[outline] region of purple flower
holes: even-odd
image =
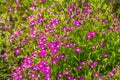
[[[91,32],[88,34],[92,37],[96,36],[96,33],[95,32]]]
[[[65,73],[67,75],[71,73],[71,71],[70,70],[66,70]]]
[[[71,48],[72,47],[70,43],[66,43],[65,45],[67,48]]]
[[[88,34],[86,34],[86,38],[89,39],[93,38]]]
[[[88,64],[86,63],[88,62],[84,61],[79,63],[82,65]]]
[[[41,50],[40,55],[39,53],[40,57],[43,57],[47,55],[47,54],[46,50],[42,49],[44,50]]]
[[[49,67],[51,66],[45,66],[42,68],[42,72],[45,74],[51,73],[50,72],[51,68]]]
[[[43,68],[45,65],[46,67],[46,62],[42,60],[37,64],[36,65],[36,66],[39,70]]]
[[[71,44],[72,46],[76,46],[78,44],[76,42],[72,42]]]
[[[55,63],[59,60],[56,59],[54,60],[52,60],[52,64],[57,64]]]
[[[44,3],[47,1],[45,0],[40,0]]]
[[[94,50],[96,49],[96,46],[91,46],[91,49]]]
[[[109,20],[106,19],[102,20],[102,23],[108,23],[108,21]]]
[[[115,72],[110,72],[109,77],[112,78],[115,74]]]
[[[18,76],[18,72],[17,71],[13,71],[11,74],[12,77],[14,77]]]
[[[81,25],[80,21],[76,20],[74,20],[73,24],[78,27],[79,26]]]
[[[77,69],[80,70],[84,67],[81,66],[77,66]]]
[[[11,11],[13,9],[10,7],[6,9],[9,11]]]
[[[58,54],[58,50],[56,49],[52,49],[52,54]]]
[[[37,71],[37,67],[35,66],[33,66],[32,69],[33,71]]]
[[[83,52],[82,51],[80,48],[76,48],[74,51],[74,52],[79,53]]]
[[[100,77],[100,74],[96,73],[92,74],[93,77]]]
[[[69,8],[68,11],[70,13],[74,10],[71,8]]]
[[[103,55],[104,58],[107,58],[108,56],[107,52],[106,54],[105,52]]]
[[[16,49],[15,51],[14,49],[14,54],[17,55],[21,52],[21,49]]]
[[[63,74],[61,73],[60,72],[57,76],[58,78],[62,78]]]
[[[119,65],[117,67],[120,71],[120,65]]]
[[[14,0],[15,3],[18,3],[20,1],[18,0]]]
[[[102,34],[106,34],[106,32],[104,31],[102,31]]]
[[[66,27],[62,27],[63,32],[64,31],[67,31],[67,28]]]
[[[114,26],[113,29],[115,30],[119,30],[119,27],[118,26]]]
[[[90,68],[94,68],[98,63],[99,62],[95,61],[90,64]]]
[[[31,74],[30,77],[31,78],[35,78],[35,74]]]
[[[80,77],[79,80],[84,80],[84,78],[82,77]]]
[[[105,46],[106,42],[100,42],[99,46],[100,45],[101,46]]]
[[[70,6],[70,8],[73,8],[74,7],[74,3],[71,3]]]

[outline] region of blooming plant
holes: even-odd
[[[0,0],[0,58],[0,80],[120,80],[120,26],[120,19],[112,11],[111,2],[106,0],[48,0]]]

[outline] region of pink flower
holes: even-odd
[[[72,8],[69,8],[68,11],[70,13],[73,11]]]
[[[46,50],[41,50],[40,54],[38,54],[42,57],[46,56],[47,54]]]
[[[47,1],[45,0],[40,0],[44,3]]]
[[[9,11],[11,11],[13,9],[10,7],[6,9]]]
[[[88,34],[92,37],[96,36],[96,33],[95,32],[91,32]]]
[[[83,52],[82,51],[80,48],[76,48],[74,51],[74,52],[79,53]]]
[[[21,49],[16,49],[15,51],[14,49],[14,54],[17,55],[21,52]]]
[[[84,78],[82,77],[80,78],[78,79],[80,80],[84,80]]]
[[[61,73],[60,72],[57,76],[58,78],[62,78],[63,74]]]
[[[77,69],[80,70],[84,67],[81,66],[77,66]]]

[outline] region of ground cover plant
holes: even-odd
[[[113,6],[112,5],[112,0],[0,0],[0,58],[0,80],[120,80],[120,25],[120,21],[119,16],[115,15],[112,11]]]

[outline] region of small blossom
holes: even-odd
[[[93,77],[100,77],[100,74],[96,73],[92,74]]]
[[[35,78],[35,74],[31,74],[30,77],[31,78]]]
[[[10,7],[6,9],[9,11],[11,11],[13,9]]]
[[[83,52],[82,51],[80,48],[76,48],[74,51],[74,52],[79,53]]]
[[[81,66],[77,66],[77,69],[80,70],[84,67]]]
[[[91,46],[91,49],[94,50],[96,49],[96,46]]]
[[[84,78],[82,77],[80,77],[79,80],[84,80]]]
[[[105,52],[103,55],[104,58],[107,58],[108,56],[107,52],[106,54]]]
[[[110,72],[109,77],[112,78],[115,74],[115,72]]]
[[[67,75],[71,73],[71,71],[70,70],[66,70],[65,73]]]
[[[100,45],[101,46],[105,46],[106,42],[100,42],[99,46]]]
[[[72,8],[69,8],[68,11],[70,13],[73,11]]]
[[[58,78],[62,78],[63,74],[61,73],[60,72],[57,76]]]

